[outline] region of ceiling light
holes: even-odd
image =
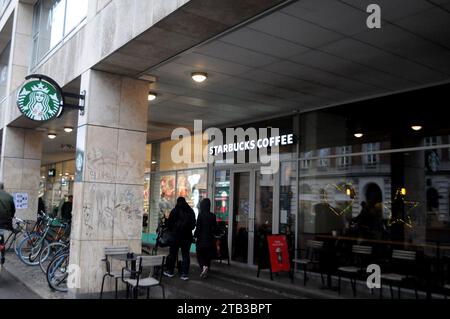
[[[353,135],[357,138],[361,138],[365,135],[362,133],[356,133]]]
[[[156,99],[157,95],[158,94],[152,93],[150,92],[148,96],[148,101],[154,101]]]
[[[65,127],[64,130],[66,133],[71,133],[73,131],[73,127]]]
[[[152,161],[151,164],[153,164],[153,165],[158,163],[156,161]]]
[[[208,77],[207,73],[201,72],[195,72],[191,74],[192,78],[195,82],[200,83],[204,82],[207,78]]]
[[[413,125],[411,126],[412,130],[417,131],[423,130],[422,129],[423,127],[419,125]]]
[[[57,135],[53,133],[49,133],[48,136],[49,139],[54,139],[58,136]]]

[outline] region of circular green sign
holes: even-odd
[[[28,118],[35,121],[48,121],[58,116],[62,112],[63,99],[60,92],[51,84],[42,80],[32,80],[34,81],[27,82],[19,91],[17,99],[17,105],[22,114],[23,114]]]

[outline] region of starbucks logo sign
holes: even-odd
[[[35,121],[47,121],[56,117],[61,113],[63,104],[63,98],[58,90],[51,84],[46,81],[40,80],[34,80],[26,83],[19,91],[17,101],[17,105],[22,114],[28,118]]]

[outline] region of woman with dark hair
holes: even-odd
[[[197,219],[197,223],[195,232],[197,257],[199,265],[201,269],[201,278],[205,279],[209,270],[212,258],[214,257],[215,251],[215,235],[217,232],[217,222],[215,214],[211,213],[211,202],[207,197],[200,202],[200,212]]]
[[[184,197],[179,197],[175,208],[171,212],[167,221],[167,225],[170,232],[174,233],[174,241],[170,248],[167,263],[167,271],[163,272],[165,276],[170,277],[174,276],[175,263],[177,258],[179,249],[181,248],[182,258],[181,280],[189,280],[188,276],[190,264],[190,248],[193,241],[193,237],[192,232],[195,227],[196,220],[194,211],[193,210],[186,201]]]

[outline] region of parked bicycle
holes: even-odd
[[[66,251],[69,245],[69,241],[62,240],[60,241],[51,243],[43,249],[39,257],[39,265],[43,273],[46,273],[48,266],[55,257],[61,254]]]
[[[46,271],[46,277],[50,288],[57,291],[64,292],[68,292],[69,264],[69,245],[66,248],[52,259],[49,264]]]
[[[39,264],[42,260],[39,259],[40,255],[45,248],[52,242],[56,242],[66,237],[67,238],[69,228],[68,224],[62,222],[56,218],[52,218],[45,215],[44,217],[44,221],[45,226],[37,232],[32,233],[21,241],[18,248],[18,255],[21,261],[28,265],[34,266]]]
[[[13,248],[15,253],[18,255],[18,248],[19,244],[23,239],[31,234],[34,230],[34,222],[20,219],[21,218],[13,217],[13,229],[10,231],[8,236],[4,243],[5,247],[5,251],[9,251]]]

